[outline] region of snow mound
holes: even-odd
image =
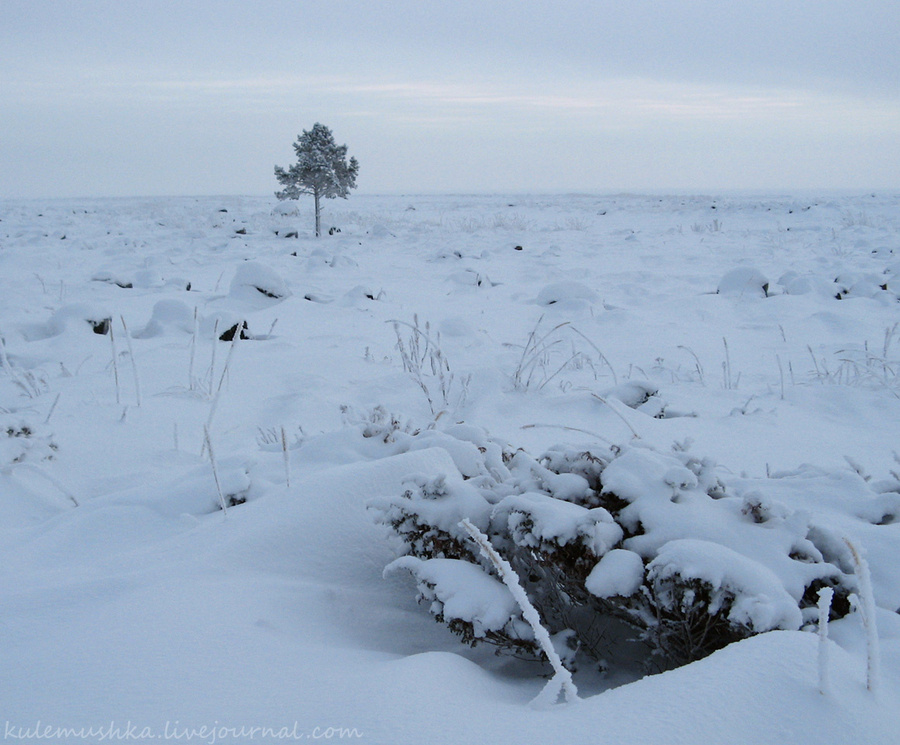
[[[767,297],[769,289],[769,280],[757,269],[750,267],[737,267],[724,275],[720,280],[717,287],[717,293],[723,295]]]
[[[573,305],[584,305],[594,303],[599,300],[598,294],[584,284],[574,280],[568,280],[543,286],[535,300],[538,305],[549,306],[558,304]]]
[[[154,306],[150,319],[144,328],[132,334],[136,338],[146,339],[161,336],[172,331],[192,333],[194,325],[194,310],[182,301],[173,299],[159,300]]]
[[[109,333],[109,327],[113,317],[113,312],[104,305],[92,303],[76,303],[63,306],[53,313],[49,321],[43,324],[30,324],[22,327],[23,336],[29,341],[34,341],[59,336],[67,332],[74,332],[82,335],[94,333],[103,335]]]
[[[266,300],[279,301],[287,297],[291,294],[281,276],[272,269],[257,262],[246,262],[238,266],[230,286],[229,295],[233,298],[264,304]]]

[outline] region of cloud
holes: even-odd
[[[858,183],[898,181],[900,154],[889,144],[900,139],[900,2],[825,0],[813,5],[772,0],[629,0],[561,0],[552,4],[527,0],[457,0],[453,3],[394,2],[265,0],[251,4],[227,0],[83,0],[4,0],[0,5],[0,100],[5,136],[0,142],[0,190],[8,194],[59,191],[64,184],[51,174],[60,157],[71,158],[69,194],[102,183],[108,192],[143,193],[163,190],[171,173],[171,192],[269,191],[270,163],[288,157],[291,138],[320,119],[372,165],[360,181],[384,189],[466,189],[466,182],[486,184],[478,169],[492,163],[491,188],[530,183],[586,188],[643,184],[846,184],[848,172]],[[261,163],[258,176],[249,165],[232,174],[232,162]],[[138,137],[144,147],[132,157],[128,147]],[[580,152],[577,164],[565,159],[568,152]]]

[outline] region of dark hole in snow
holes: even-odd
[[[825,587],[830,587],[834,590],[834,594],[829,615],[829,620],[835,621],[848,615],[851,610],[851,605],[849,593],[841,587],[835,586],[834,580],[829,581],[828,577],[814,580],[807,586],[802,597],[800,607],[816,607],[818,600],[818,592]]]
[[[516,245],[518,246],[515,246],[514,250],[518,251],[522,251],[523,249],[524,248],[520,245]]]
[[[248,233],[247,232],[246,228],[240,228],[235,231],[236,234],[241,235],[245,235]]]
[[[282,295],[274,293],[269,290],[255,286],[254,286],[257,291],[269,298],[278,299],[282,297]]]
[[[86,319],[91,326],[95,334],[101,335],[105,335],[109,333],[111,322],[111,317],[98,320]]]
[[[223,208],[219,210],[217,210],[221,213],[227,213],[228,211],[229,210]]]
[[[222,341],[233,341],[235,334],[240,326],[240,339],[250,339],[251,337],[248,333],[248,325],[246,321],[243,321],[235,324],[220,335],[219,338]]]
[[[95,281],[103,282],[109,284],[117,286],[124,289],[133,289],[133,283],[121,280],[117,280],[110,277],[103,277],[101,278],[95,278],[94,282]]]

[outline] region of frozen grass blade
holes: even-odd
[[[849,539],[845,537],[844,541],[850,552],[859,584],[860,614],[866,636],[867,648],[867,689],[873,692],[877,691],[880,674],[880,657],[879,642],[876,621],[876,607],[869,566],[856,545]]]
[[[76,508],[80,506],[78,499],[60,482],[44,470],[38,466],[28,462],[17,462],[9,465],[5,471],[8,469],[26,469],[43,477],[73,503]]]
[[[223,518],[227,517],[227,505],[221,488],[216,461],[212,445],[208,427],[204,426],[204,435],[206,448],[208,451],[216,487],[217,493],[223,513]]]
[[[112,352],[112,363],[113,367],[116,391],[116,403],[120,405],[121,403],[121,397],[119,376],[117,358],[117,351],[115,342],[113,325],[110,319],[109,328],[109,334]]]
[[[227,375],[234,352],[240,339],[240,328],[235,334],[234,334],[224,366],[220,376],[219,381],[212,399],[210,410],[204,429],[208,429],[211,427],[218,405],[223,387],[224,381]]]
[[[822,695],[828,695],[830,688],[828,669],[828,622],[834,593],[832,588],[828,587],[818,590],[818,636],[819,640],[817,661],[818,667],[819,690]]]
[[[61,394],[59,392],[56,396],[44,421],[45,424],[49,422],[55,410],[60,399]]]
[[[120,315],[120,318],[125,334],[126,343],[133,373],[136,394],[137,406],[140,407],[142,402],[140,380],[133,351],[131,340],[124,317]]]
[[[592,396],[604,404],[619,418],[625,423],[636,439],[641,439],[640,435],[627,419],[608,399],[596,394],[592,394]]]
[[[291,479],[291,467],[289,449],[288,449],[285,429],[282,425],[280,429],[280,437],[283,454],[286,482],[286,486],[290,489]]]
[[[190,349],[189,374],[189,390],[193,391],[197,383],[194,372],[197,341],[199,330],[198,313],[198,309],[195,305],[193,317],[192,335]]]
[[[537,423],[533,423],[531,424],[523,425],[521,429],[553,428],[557,429],[561,429],[565,431],[576,432],[588,435],[595,438],[608,445],[613,446],[613,442],[598,433],[575,427],[564,425]]]

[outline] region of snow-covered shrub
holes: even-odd
[[[513,602],[508,598],[474,543],[459,524],[466,518],[489,538],[494,550],[511,565],[545,626],[556,639],[564,639],[582,657],[604,665],[621,657],[624,639],[632,656],[637,648],[648,664],[670,666],[697,660],[734,641],[774,629],[797,629],[816,620],[819,590],[833,588],[832,618],[847,615],[856,581],[827,528],[815,525],[809,512],[765,495],[765,488],[739,493],[723,485],[714,463],[679,449],[667,454],[638,442],[595,451],[556,448],[536,459],[521,450],[514,452],[473,427],[458,425],[447,430],[406,433],[392,444],[404,450],[445,445],[460,473],[412,474],[403,493],[372,501],[378,521],[390,527],[399,540],[400,557],[389,569],[406,569],[416,577],[420,601],[427,602],[432,613],[472,645],[485,640],[503,650],[541,654]],[[465,595],[467,578],[472,580],[471,596]]]
[[[540,317],[521,348],[521,353],[516,367],[511,376],[511,381],[514,388],[521,391],[540,390],[554,380],[564,388],[571,383],[560,377],[562,372],[589,369],[594,380],[598,380],[600,367],[606,366],[617,383],[614,370],[599,348],[584,334],[568,321],[561,322],[548,329],[542,326],[544,316]],[[520,345],[510,344],[511,348],[517,349]]]
[[[248,261],[238,266],[230,286],[229,293],[230,297],[261,303],[260,299],[280,301],[291,294],[281,276],[270,268],[257,262]]]
[[[0,419],[0,470],[26,462],[37,462],[51,460],[55,457],[58,447],[51,436],[42,434],[30,422],[11,415],[2,415]]]
[[[513,651],[535,652],[534,636],[524,619],[512,595],[503,584],[480,567],[466,560],[438,558],[423,560],[413,556],[403,556],[387,567],[389,572],[407,569],[416,579],[419,593],[418,600],[429,604],[430,611],[438,621],[446,623],[453,632],[459,634],[465,642],[473,645],[485,641]]]
[[[432,335],[430,324],[426,321],[421,327],[415,314],[413,324],[397,321],[392,322],[397,340],[396,347],[400,355],[403,370],[411,376],[426,398],[432,415],[437,419],[449,412],[454,412],[463,406],[467,397],[471,375],[457,378],[442,348],[440,333],[436,332]]]
[[[65,305],[56,310],[48,321],[42,324],[30,324],[22,327],[22,335],[28,341],[36,341],[58,336],[69,331],[85,333],[89,330],[99,335],[108,334],[113,314],[110,309],[102,305],[83,303]]]
[[[757,269],[750,267],[737,267],[724,275],[720,280],[717,287],[717,293],[723,295],[767,297],[769,293],[769,280]]]
[[[360,411],[349,405],[342,405],[341,410],[342,417],[345,425],[359,428],[363,437],[380,439],[385,443],[394,442],[394,433],[398,432],[413,433],[411,424],[402,422],[398,417],[390,413],[382,406],[377,406],[368,411]]]

